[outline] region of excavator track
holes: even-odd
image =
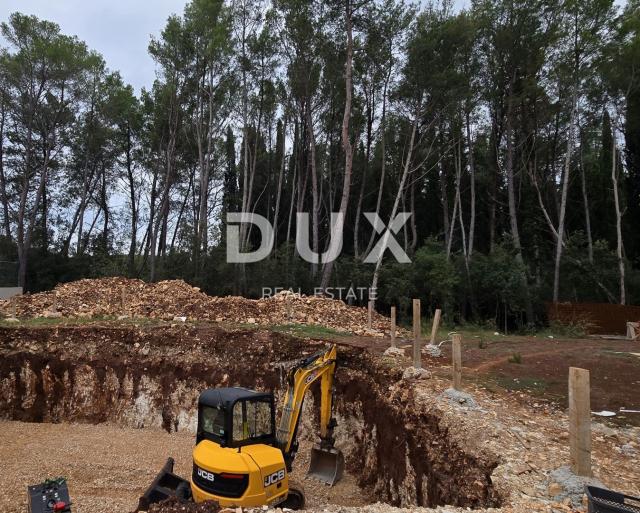
[[[304,509],[306,501],[303,488],[301,484],[297,482],[290,479],[289,482],[289,489],[287,499],[278,505],[281,508],[287,508],[293,510],[299,510]]]

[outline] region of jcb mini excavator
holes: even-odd
[[[149,505],[175,495],[182,500],[200,502],[213,500],[223,507],[253,507],[278,505],[292,509],[304,508],[305,499],[302,488],[293,484],[289,477],[298,447],[297,434],[305,392],[319,379],[321,391],[320,418],[320,442],[313,446],[308,474],[332,486],[341,478],[344,466],[343,454],[334,445],[333,430],[336,424],[332,416],[333,384],[336,362],[336,346],[328,348],[299,361],[288,371],[286,392],[279,427],[275,428],[274,398],[272,393],[264,393],[237,387],[204,390],[199,396],[196,444],[193,450],[193,470],[190,482],[173,473],[173,459],[169,458],[166,464],[140,499],[137,511],[146,511]]]

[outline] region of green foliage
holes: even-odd
[[[415,280],[419,294],[428,298],[428,305],[433,307],[444,306],[443,311],[447,312],[452,310],[456,287],[460,284],[460,279],[452,262],[448,259],[441,245],[433,240],[428,240],[425,245],[416,252],[413,264]]]
[[[528,271],[524,264],[518,262],[512,250],[506,244],[495,247],[493,252],[487,255],[477,254],[472,261],[470,270],[474,293],[484,305],[488,309],[492,307],[496,310],[502,305],[508,305],[509,309],[515,311],[524,309],[526,291],[522,287],[521,276]]]
[[[576,321],[578,322],[569,323],[551,322],[548,331],[556,336],[571,338],[584,338],[588,332],[588,323],[583,321]]]
[[[522,356],[519,352],[515,352],[509,357],[508,361],[509,363],[520,364],[522,363]]]

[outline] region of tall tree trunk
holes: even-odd
[[[281,161],[278,179],[278,184],[276,194],[276,200],[274,210],[273,226],[274,228],[274,247],[277,247],[278,226],[278,222],[281,199],[282,193],[283,181],[286,165],[286,116],[283,116],[282,139],[282,152]]]
[[[106,170],[103,165],[102,174],[101,172],[102,180],[101,198],[102,204],[102,209],[104,213],[103,220],[102,241],[103,239],[103,249],[106,253],[108,249],[108,233],[110,214],[108,202],[107,184],[106,175]]]
[[[11,231],[11,222],[9,214],[9,204],[6,186],[6,180],[4,170],[4,129],[6,117],[6,102],[1,98],[0,109],[0,201],[2,202],[3,222],[4,233],[8,241],[12,240]]]
[[[439,180],[441,200],[443,220],[444,238],[445,246],[447,249],[447,257],[450,246],[450,228],[449,207],[446,182],[446,176],[443,162],[439,162],[440,174]]]
[[[497,182],[499,170],[499,160],[498,149],[501,137],[498,131],[497,121],[494,119],[492,122],[492,128],[489,141],[490,143],[489,151],[491,156],[490,161],[493,165],[493,171],[491,174],[491,188],[489,208],[489,252],[492,253],[496,243],[496,230],[497,208],[497,197],[498,187]]]
[[[381,167],[381,171],[376,204],[376,214],[380,215],[381,204],[384,188],[386,169],[386,105],[388,84],[390,79],[391,67],[386,79],[383,91],[383,99],[381,119],[379,128],[380,132]],[[370,238],[366,250],[366,255],[370,252],[374,242],[375,236],[375,230],[372,230]]]
[[[415,193],[416,183],[418,180],[418,178],[411,180],[410,187],[410,208],[411,216],[410,220],[411,232],[411,242],[409,248],[412,254],[414,253],[416,248],[418,239],[417,230],[416,214],[415,201]]]
[[[166,244],[166,229],[170,203],[170,189],[173,178],[173,158],[177,134],[177,128],[174,123],[174,129],[171,133],[166,152],[166,173],[160,205],[155,222],[154,221],[150,239],[150,281],[153,282],[157,279],[157,257],[162,255]]]
[[[126,154],[126,162],[129,191],[129,196],[131,212],[131,233],[128,258],[128,275],[133,278],[135,271],[135,260],[137,236],[137,230],[138,214],[136,196],[136,190],[135,181],[133,173],[132,150],[132,133],[129,123],[127,123]]]
[[[570,174],[571,160],[573,149],[573,130],[576,108],[576,91],[572,97],[572,102],[567,139],[567,147],[563,177],[561,199],[558,224],[555,259],[554,274],[553,297],[553,302],[557,303],[559,299],[560,269],[564,237],[566,210]]]
[[[309,157],[310,161],[312,185],[312,244],[313,252],[317,254],[319,251],[319,214],[320,206],[318,186],[317,166],[316,157],[316,147],[313,123],[313,118],[311,110],[311,101],[307,98],[306,114],[307,134],[308,132],[310,154]],[[316,276],[319,266],[315,263],[311,263],[312,276]]]
[[[458,205],[458,219],[461,235],[461,243],[467,283],[469,294],[468,304],[471,305],[472,315],[474,317],[476,309],[470,270],[470,254],[469,252],[470,242],[468,243],[466,239],[466,230],[463,217],[463,211],[461,199],[462,165],[462,141],[459,141],[456,161],[456,201]],[[461,314],[466,317],[466,304],[461,307]]]
[[[248,131],[248,100],[247,77],[247,71],[245,63],[247,62],[247,33],[248,25],[246,9],[246,4],[243,3],[242,24],[241,49],[242,89],[242,108],[243,140],[242,144],[243,152],[243,162],[242,199],[241,212],[245,213],[249,211],[248,202],[249,168]],[[239,263],[239,285],[240,289],[244,289],[246,280],[246,272],[244,263]],[[246,229],[246,223],[241,223],[239,228],[240,250],[244,249]]]
[[[407,154],[401,179],[398,188],[390,216],[390,220],[389,224],[395,219],[405,186],[408,177],[410,173],[412,157],[416,136],[417,128],[421,113],[422,100],[420,99],[417,104]],[[379,275],[382,264],[384,252],[381,252],[377,259],[372,280],[371,288],[372,292],[377,290]],[[383,247],[386,247],[388,239],[390,235],[388,228],[383,235],[384,239]],[[375,307],[375,298],[374,305]]]
[[[369,164],[372,139],[373,113],[373,90],[369,92],[365,85],[367,124],[365,159],[362,171],[362,175],[354,223],[354,257],[358,260],[360,257],[359,236],[360,220],[361,216]]]
[[[174,254],[174,247],[175,243],[178,233],[182,231],[180,226],[188,200],[191,194],[191,190],[193,186],[195,179],[195,169],[193,169],[189,176],[189,183],[179,210],[169,247],[169,254]]]
[[[619,282],[620,302],[621,306],[626,304],[625,275],[625,266],[623,252],[622,225],[622,213],[620,207],[618,185],[618,169],[616,155],[615,130],[612,122],[612,170],[611,174],[612,178],[614,197],[614,202],[616,218],[616,235],[617,241],[616,250],[618,262],[619,274]]]
[[[471,132],[470,123],[470,114],[468,109],[465,114],[465,119],[468,153],[468,161],[470,177],[470,218],[468,244],[468,249],[467,253],[469,260],[473,254],[475,234],[476,206],[476,184],[475,171],[474,148]]]
[[[296,182],[298,170],[298,162],[295,156],[296,151],[294,143],[294,148],[292,156],[293,162],[293,174],[291,180],[291,188],[288,219],[287,225],[286,240],[287,244],[290,240],[291,228],[292,224],[294,205],[295,204],[294,199],[296,195]]]
[[[590,263],[593,264],[593,242],[589,206],[585,168],[584,170],[583,147],[584,140],[581,136],[580,151],[580,166],[581,188],[585,218],[585,227],[588,245],[588,258]]]
[[[352,11],[351,0],[345,0],[345,20],[347,36],[345,74],[345,105],[342,126],[342,143],[345,155],[345,165],[343,187],[339,211],[340,215],[333,230],[334,236],[331,237],[331,241],[329,247],[329,255],[334,254],[341,243],[341,238],[343,237],[344,225],[348,204],[350,192],[352,167],[353,161],[353,151],[350,136],[350,124],[352,97],[352,72],[353,58]],[[335,260],[331,260],[324,265],[323,275],[321,282],[321,289],[327,289],[331,277]]]
[[[517,211],[515,197],[514,170],[514,148],[513,109],[513,101],[512,94],[513,80],[510,86],[506,119],[506,130],[507,144],[506,167],[509,214],[511,233],[513,245],[516,252],[516,259],[518,263],[524,266],[524,261],[518,227],[517,216]],[[534,320],[532,303],[528,292],[527,275],[523,272],[521,279],[521,283],[525,297],[525,306],[527,322],[532,324]]]
[[[29,252],[31,248],[33,234],[40,202],[45,191],[50,153],[50,149],[45,141],[45,157],[40,176],[40,180],[34,201],[34,204],[30,214],[26,231],[24,228],[24,208],[22,217],[20,215],[18,230],[19,228],[18,253],[19,260],[18,279],[18,284],[21,288],[26,286],[26,278]],[[28,191],[25,184],[24,197],[23,203],[26,205],[26,194]]]

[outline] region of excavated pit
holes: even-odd
[[[195,430],[195,407],[197,396],[204,387],[243,386],[256,389],[282,391],[282,372],[277,364],[298,359],[323,347],[325,343],[300,339],[269,331],[237,330],[229,331],[213,326],[182,326],[126,327],[85,325],[50,328],[0,328],[0,419],[41,423],[108,423],[135,428],[160,427],[170,432]],[[336,440],[345,455],[347,469],[372,502],[379,501],[398,506],[426,506],[451,505],[476,508],[498,506],[500,499],[491,482],[491,474],[497,463],[493,457],[472,455],[452,439],[439,421],[437,413],[415,405],[410,387],[398,385],[402,373],[360,347],[339,346],[339,368],[336,375]],[[318,392],[304,403],[307,414],[299,436],[313,440]]]

